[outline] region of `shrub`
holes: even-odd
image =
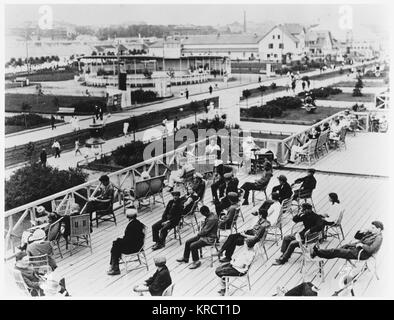
[[[363,95],[361,91],[361,90],[363,87],[363,83],[360,76],[359,78],[358,76],[357,81],[355,85],[355,89],[354,87],[352,96],[356,97],[361,96]]]
[[[275,106],[279,107],[283,110],[290,109],[296,109],[301,107],[302,105],[302,100],[296,97],[286,96],[284,97],[276,98],[276,99],[269,101],[265,104],[268,106]]]
[[[139,89],[137,90],[131,91],[131,102],[134,103],[141,103],[152,102],[157,100],[157,93],[153,91],[149,90],[145,90]]]
[[[145,148],[146,144],[145,144],[141,141],[136,141],[126,144],[125,146],[121,146],[116,149],[116,150],[112,152],[112,156],[116,165],[127,167],[143,161],[143,152]]]
[[[26,123],[28,127],[35,126],[43,124],[48,124],[51,122],[49,118],[45,118],[40,115],[32,113],[30,114],[22,115],[17,115],[10,117],[6,117],[5,120],[5,125],[22,126],[26,125],[25,124],[25,117],[26,119]],[[61,120],[57,120],[58,123]]]
[[[277,86],[276,83],[272,82],[274,83],[271,83],[270,88],[272,90],[276,89]]]
[[[61,170],[48,166],[44,168],[39,163],[35,163],[23,167],[17,170],[5,183],[5,209],[8,210],[62,191],[81,184],[85,183],[88,175],[79,168],[70,168],[67,170]]]
[[[248,117],[257,118],[267,118],[280,117],[282,114],[282,108],[278,106],[274,105],[267,105],[258,107],[257,106],[249,108],[246,112]]]
[[[334,95],[342,93],[342,90],[338,88],[334,88],[329,86],[330,87],[322,87],[314,89],[313,89],[309,91],[311,95],[314,99],[319,98],[326,98],[330,95]],[[300,97],[304,98],[306,94],[305,92],[301,92],[297,95]]]

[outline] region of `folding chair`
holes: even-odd
[[[241,202],[243,198],[244,194],[245,191],[243,189],[239,188],[238,189],[239,206],[239,209],[240,207],[239,213],[244,223],[245,220],[244,217],[242,210]]]
[[[220,240],[220,232],[226,231],[230,230],[230,234],[233,234],[233,231],[238,232],[237,229],[237,220],[240,214],[240,207],[237,208],[230,226],[230,228],[226,228],[222,229],[218,228],[218,236]]]
[[[338,239],[341,243],[344,239],[345,240],[344,234],[341,223],[343,218],[344,212],[346,210],[342,209],[337,220],[333,225],[326,225],[324,234],[324,238],[331,237],[333,237],[338,238]],[[342,239],[341,241],[341,237],[342,235]]]
[[[29,256],[29,262],[33,269],[37,271],[38,274],[43,275],[52,272],[52,268],[49,266],[49,262],[48,255],[46,254],[42,255],[36,256]]]
[[[268,233],[268,228],[267,228],[258,243],[256,243],[256,249],[258,254],[260,254],[264,259],[264,253],[268,262],[268,255],[265,247],[265,243]]]
[[[69,243],[71,244],[69,251],[72,256],[73,245],[78,246],[89,247],[92,254],[91,238],[90,235],[90,214],[84,214],[82,215],[74,216],[70,216],[70,239]],[[76,238],[76,242],[73,243],[71,239]],[[86,241],[86,245],[82,244]],[[82,238],[82,240],[79,239]]]
[[[315,154],[316,152],[317,139],[313,139],[311,143],[308,146],[306,150],[298,153],[299,156],[301,161],[304,159],[308,160],[308,164],[310,167],[312,158],[317,159]]]
[[[23,278],[22,274],[19,270],[13,269],[12,272],[13,277],[17,286],[20,290],[21,293],[26,296],[32,296],[31,291],[32,293],[33,289],[29,288]],[[39,293],[36,289],[36,291],[39,296]]]
[[[254,257],[247,270],[245,274],[238,276],[225,276],[225,294],[223,295],[227,296],[230,295],[230,287],[233,287],[239,290],[245,291],[242,289],[247,286],[250,292],[251,288],[249,273],[250,268],[254,261],[255,257]],[[244,280],[242,279],[246,279],[245,283],[241,285],[235,285],[234,283],[238,280]]]
[[[163,291],[162,296],[172,296],[173,294],[174,289],[175,285],[175,283],[173,283],[170,285]]]
[[[256,190],[252,190],[252,202],[254,207],[255,205],[255,201],[257,200],[261,201],[269,199],[268,198],[268,197],[266,193],[266,189],[269,182],[266,185],[260,189]],[[255,193],[257,193],[258,192],[264,192],[265,198],[266,199],[261,199],[257,198],[257,194],[255,197]]]
[[[220,250],[217,247],[218,242],[218,238],[216,239],[215,239],[214,243],[211,244],[200,248],[200,258],[203,258],[203,253],[202,249],[208,247],[209,247],[210,253],[210,267],[213,267],[214,259],[214,255],[212,250],[215,249],[217,254],[217,252]]]
[[[180,229],[187,225],[191,225],[193,230],[193,233],[195,233],[193,219],[196,224],[197,229],[198,228],[198,224],[196,215],[195,214],[196,211],[199,203],[200,201],[199,197],[193,204],[193,205],[190,211],[181,217]],[[188,223],[187,219],[191,219],[190,220]]]
[[[114,222],[115,226],[117,226],[116,217],[114,213],[113,207],[113,203],[114,202],[110,201],[107,208],[102,210],[96,210],[95,215],[96,213],[96,216],[94,220],[96,221],[96,227],[98,227],[99,222],[109,221]]]
[[[291,200],[287,200],[289,201],[284,200],[281,207],[279,215],[276,222],[267,229],[268,231],[268,235],[274,235],[274,241],[277,246],[278,244],[278,230],[280,233],[280,237],[281,241],[283,239],[282,222],[282,218],[284,213],[288,210],[291,205]],[[271,240],[266,240],[269,241],[273,241]]]
[[[60,248],[61,230],[61,223],[63,219],[63,217],[62,217],[49,226],[48,235],[48,240],[51,244],[52,245],[56,245],[59,251],[61,258],[63,258],[63,256]]]

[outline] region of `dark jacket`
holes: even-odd
[[[218,226],[221,229],[227,229],[231,228],[232,223],[234,219],[238,206],[237,204],[232,204],[228,209],[227,214],[220,218]]]
[[[221,164],[217,166],[216,171],[222,179],[224,179],[224,175],[225,173],[229,173],[233,171],[232,167],[226,166],[222,164]]]
[[[313,177],[315,176],[308,175],[307,176],[295,180],[295,183],[298,184],[302,182],[301,189],[302,190],[312,190],[316,188],[316,183],[317,183],[315,178]]]
[[[178,199],[175,203],[173,199],[168,202],[168,203],[162,216],[162,220],[165,221],[170,221],[171,225],[176,225],[180,222],[181,216],[183,212],[183,207],[181,199]]]
[[[201,182],[197,183],[196,182],[193,186],[193,189],[197,195],[200,199],[201,200],[204,194],[205,189],[206,185],[205,187],[205,183],[202,179]]]
[[[272,193],[277,192],[279,193],[279,202],[281,202],[281,204],[284,199],[288,199],[291,197],[293,193],[290,185],[288,184],[290,183],[285,182],[283,185],[281,184],[278,185],[274,187],[273,186]]]
[[[167,266],[163,266],[161,270],[156,270],[156,271],[153,275],[153,276],[146,280],[146,283],[149,289],[150,294],[153,296],[161,296],[163,292],[166,288],[172,284],[172,280],[168,269]]]
[[[211,212],[209,216],[207,217],[206,218],[199,233],[198,234],[199,238],[204,241],[208,244],[212,244],[217,238],[218,220],[218,216],[215,214]]]
[[[324,221],[322,217],[313,212],[309,212],[311,213],[304,213],[298,214],[293,217],[293,221],[296,223],[302,222],[304,224],[304,228],[300,233],[301,238],[304,239],[305,234],[309,229],[309,233],[313,233],[318,232],[323,230],[324,226]]]
[[[256,181],[256,185],[260,188],[263,188],[267,186],[272,176],[273,176],[272,171],[265,171],[262,177]]]
[[[355,239],[360,240],[360,241],[363,245],[363,249],[367,254],[372,255],[376,253],[380,248],[383,240],[381,232],[380,234],[374,234],[368,231],[369,232],[364,232],[358,231],[354,237]]]
[[[261,206],[260,205],[259,212],[267,212],[270,207],[274,202],[273,200],[267,199],[269,200],[265,200]]]
[[[233,192],[238,193],[238,186],[239,182],[238,178],[233,177],[229,182],[228,182],[226,186],[225,193],[226,195],[231,192]]]
[[[44,163],[47,161],[47,153],[44,151],[43,150],[40,154],[40,161]]]
[[[137,219],[132,219],[128,224],[125,230],[124,237],[121,239],[124,250],[125,253],[131,252],[130,253],[138,252],[142,247],[144,243],[144,229],[145,227],[143,223],[142,223]]]

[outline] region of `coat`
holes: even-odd
[[[234,204],[230,206],[226,215],[222,217],[219,221],[218,226],[221,229],[230,229],[234,219],[238,206],[237,204]]]
[[[310,234],[317,232],[322,231],[324,227],[324,221],[322,217],[313,212],[309,212],[311,213],[298,214],[293,217],[293,221],[296,223],[302,222],[304,224],[304,228],[300,233],[301,238],[304,239],[305,235],[305,234],[308,230]]]
[[[383,240],[381,233],[377,234],[374,234],[368,231],[369,232],[364,232],[358,231],[355,236],[354,238],[360,241],[363,245],[362,249],[370,255],[371,255],[375,254],[380,248]]]
[[[200,199],[201,200],[204,194],[206,186],[204,181],[202,179],[199,183],[195,183],[193,186],[193,189],[194,191]]]
[[[238,194],[238,186],[239,182],[238,178],[233,178],[227,183],[226,187],[225,192],[226,195],[231,192],[234,192]]]
[[[307,175],[307,176],[295,180],[295,184],[302,183],[301,188],[301,190],[312,190],[316,188],[316,183],[317,185],[316,179],[313,177],[315,176]]]
[[[293,192],[289,183],[285,182],[284,184],[280,184],[274,187],[273,186],[272,193],[277,192],[279,193],[279,202],[281,202],[281,204],[284,199],[288,199],[292,197]]]
[[[141,223],[138,219],[132,219],[128,224],[125,230],[124,237],[120,239],[119,239],[121,243],[123,248],[123,252],[126,253],[130,252],[131,253],[137,252],[141,249],[144,244],[145,233],[144,235],[145,224]]]
[[[205,220],[199,233],[198,232],[199,239],[207,243],[208,244],[212,244],[217,239],[218,221],[218,217],[215,213],[210,213],[210,214]]]
[[[168,202],[168,203],[162,216],[162,221],[170,221],[170,223],[174,226],[178,224],[181,218],[183,211],[183,207],[181,199],[178,199],[175,203],[173,199]]]
[[[153,276],[146,280],[146,283],[149,289],[150,294],[153,296],[161,296],[165,289],[172,284],[172,280],[168,269],[165,265],[159,270],[155,270],[157,271],[153,274]]]

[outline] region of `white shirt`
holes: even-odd
[[[53,143],[52,148],[59,148],[60,150],[60,143],[57,141]]]
[[[214,145],[208,145],[205,150],[205,153],[208,154],[214,154],[215,152],[220,150],[220,147],[216,144]]]
[[[341,204],[335,203],[330,205],[325,215],[325,220],[328,222],[335,222],[338,220],[340,213],[342,209],[340,205]]]
[[[279,201],[275,201],[269,208],[268,211],[267,220],[272,224],[270,225],[275,225],[277,221],[280,214],[281,206],[280,202]]]
[[[241,273],[243,273],[247,272],[248,268],[252,262],[255,255],[255,251],[251,250],[244,249],[232,259],[231,264],[235,269]]]
[[[256,148],[255,142],[249,143],[245,141],[244,141],[242,145],[244,158],[247,160],[251,160],[249,159],[254,158],[254,153],[250,150]]]

